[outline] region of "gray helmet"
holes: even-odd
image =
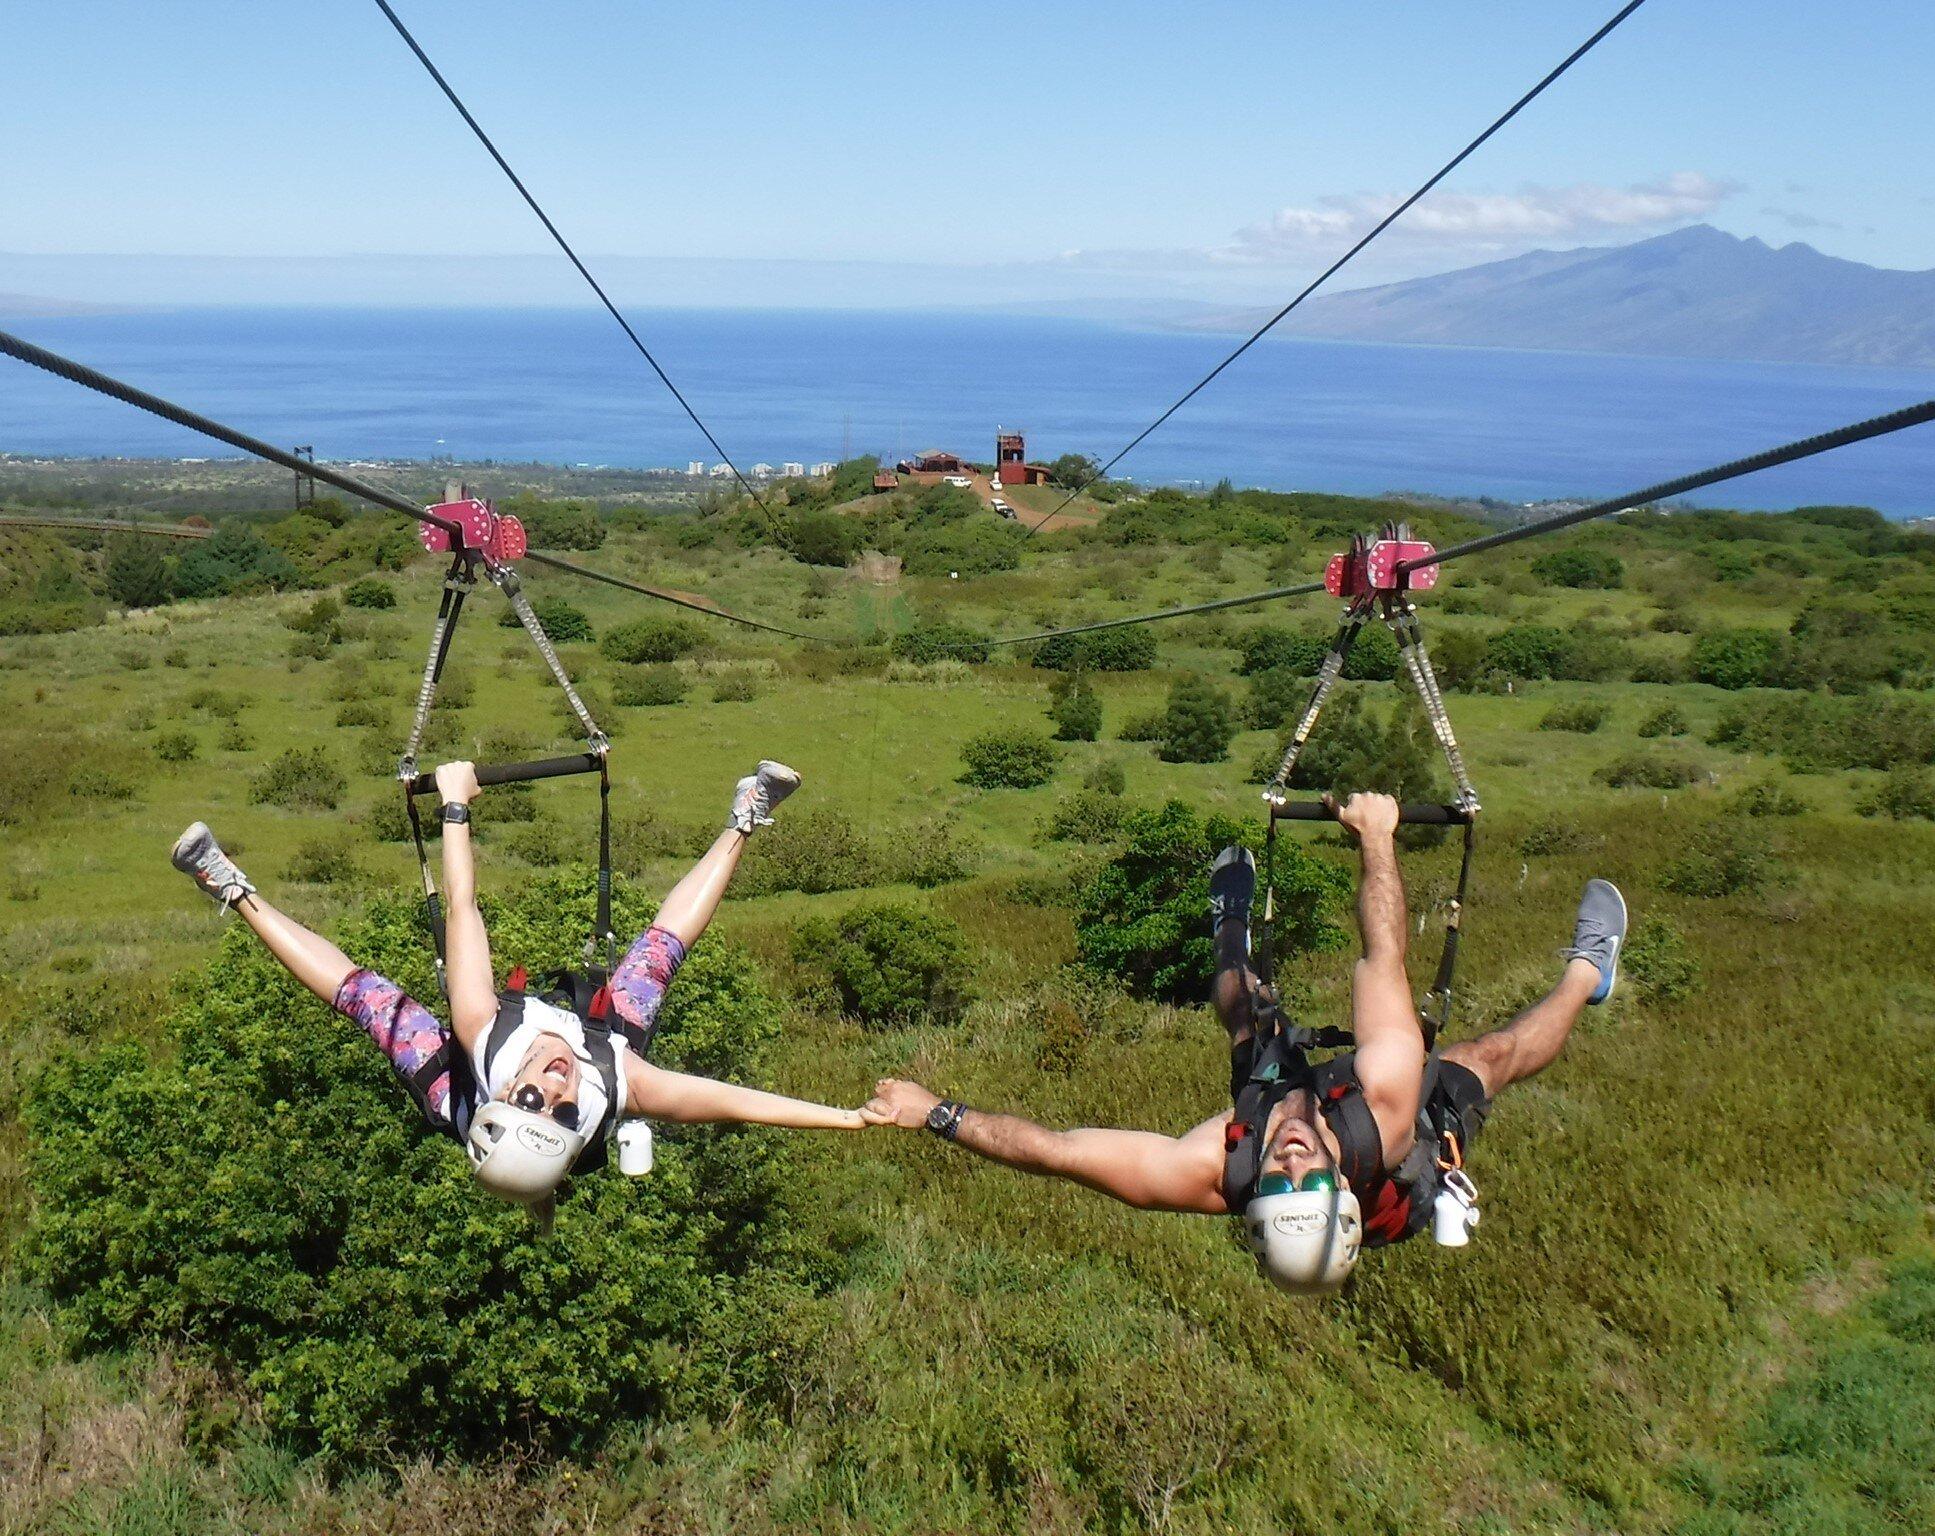
[[[1292,1188],[1285,1177],[1263,1179],[1258,1194],[1246,1205],[1243,1218],[1247,1237],[1263,1274],[1279,1288],[1297,1295],[1320,1295],[1338,1291],[1356,1264],[1364,1236],[1358,1197],[1326,1171],[1307,1173],[1300,1187]]]
[[[504,1200],[531,1207],[540,1206],[552,1196],[588,1142],[585,1134],[565,1128],[549,1116],[492,1099],[478,1106],[465,1139],[473,1176],[480,1185]]]

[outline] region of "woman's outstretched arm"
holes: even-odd
[[[677,1123],[737,1123],[811,1129],[859,1129],[869,1123],[858,1109],[842,1109],[654,1066],[627,1050],[623,1058],[632,1113]]]
[[[469,1051],[495,1018],[498,1006],[487,934],[476,900],[476,882],[469,824],[445,824],[441,831],[446,933],[445,985],[451,1008],[451,1025],[461,1044]],[[462,761],[442,764],[435,773],[440,802],[469,805],[480,794],[473,763]]]

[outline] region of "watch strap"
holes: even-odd
[[[950,1142],[956,1140],[961,1120],[968,1107],[961,1102],[948,1100],[938,1104],[930,1111],[926,1124],[928,1130]]]
[[[468,824],[470,820],[470,809],[468,805],[457,802],[446,802],[441,809],[441,820],[446,825]]]

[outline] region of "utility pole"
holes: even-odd
[[[313,508],[315,496],[314,477],[299,470],[295,476],[295,510],[299,512]],[[313,445],[299,445],[292,448],[292,454],[311,463],[315,462]]]

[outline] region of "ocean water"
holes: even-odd
[[[1149,482],[1212,482],[1363,493],[1403,489],[1527,500],[1615,494],[1935,395],[1935,371],[1844,368],[1310,341],[1265,342],[1252,350],[1124,461],[1118,473]],[[13,322],[5,328],[274,442],[312,443],[325,459],[457,457],[674,468],[715,456],[605,314],[593,310],[201,309]],[[1233,345],[1231,338],[981,312],[636,311],[633,323],[741,467],[873,451],[892,457],[934,446],[991,459],[997,426],[1026,430],[1031,457],[1113,453]],[[197,456],[229,450],[0,358],[0,452],[64,455]],[[1870,504],[1898,516],[1935,514],[1935,425],[1710,489],[1704,504],[1770,508],[1825,502]]]

